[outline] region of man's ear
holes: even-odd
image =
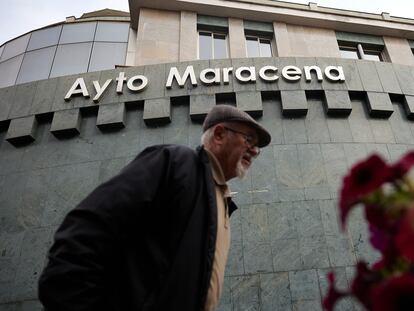
[[[220,124],[216,125],[213,131],[213,138],[215,143],[221,143],[223,140],[225,136],[225,131],[226,131],[224,126]]]

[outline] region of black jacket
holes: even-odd
[[[96,189],[72,211],[66,217],[55,235],[55,240],[49,252],[49,260],[39,280],[39,297],[47,311],[95,311],[174,310],[185,311],[200,310],[204,305],[209,284],[214,255],[217,226],[217,211],[213,179],[205,150],[199,147],[196,151],[182,146],[164,145],[147,148],[116,176]],[[237,208],[231,201],[230,212]]]

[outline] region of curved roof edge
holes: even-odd
[[[66,20],[30,30],[18,36],[4,42],[0,47],[14,40],[24,36],[35,31],[44,29],[56,26],[61,25],[72,23],[77,23],[93,21],[121,21],[130,22],[130,13],[122,11],[105,8],[105,9],[84,13],[78,18],[72,16],[66,17]]]

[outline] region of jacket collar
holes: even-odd
[[[203,163],[204,165],[209,166],[210,164],[210,160],[206,150],[205,150],[204,146],[201,145],[196,148],[196,152],[198,153],[199,157],[199,158]],[[229,210],[229,214],[231,217],[231,215],[234,211],[238,209],[237,205],[234,202],[230,197],[227,198]],[[217,181],[214,176],[212,176],[215,182],[217,182]]]

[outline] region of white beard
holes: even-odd
[[[248,170],[249,169],[242,165],[242,159],[240,159],[237,164],[236,171],[237,177],[242,180],[246,177]]]

